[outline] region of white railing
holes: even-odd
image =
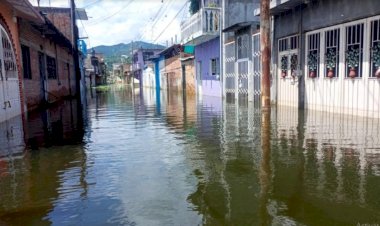
[[[213,7],[206,7],[201,9],[181,24],[181,31],[182,43],[186,43],[204,35],[217,35],[220,30],[220,9]]]

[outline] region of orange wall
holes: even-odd
[[[23,113],[24,111],[24,96],[22,86],[23,88],[21,73],[22,72],[21,65],[21,54],[20,47],[19,43],[20,43],[19,39],[18,26],[13,20],[13,10],[10,5],[4,2],[5,1],[0,1],[0,21],[2,26],[7,30],[8,34],[10,37],[15,52],[18,70],[19,82],[20,91],[21,103],[21,109]]]

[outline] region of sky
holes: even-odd
[[[90,48],[101,45],[112,45],[122,43],[128,43],[132,41],[143,41],[165,45],[167,41],[171,42],[171,39],[177,35],[180,41],[180,22],[189,17],[189,13],[187,0],[75,0],[77,8],[85,8],[90,20],[86,21],[77,21],[81,37],[89,37],[86,41]],[[63,7],[69,7],[69,0],[40,0],[40,6]],[[37,5],[37,0],[29,0],[33,5]]]

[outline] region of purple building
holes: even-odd
[[[195,65],[197,94],[199,97],[206,96],[222,97],[220,74],[220,27],[221,26],[220,19],[220,9],[218,0],[199,0],[199,9],[194,12],[192,16],[181,24],[181,29],[182,43],[186,46],[194,46],[194,51],[195,57],[194,61]]]
[[[220,67],[220,41],[219,37],[218,37],[208,41],[195,46],[195,57],[197,81],[197,90],[200,94],[210,96],[214,96],[221,97]]]

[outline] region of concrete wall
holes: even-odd
[[[28,111],[37,107],[42,102],[41,87],[41,83],[38,53],[41,52],[48,56],[55,58],[57,67],[57,79],[47,79],[47,97],[49,102],[53,102],[66,96],[75,95],[76,91],[73,60],[72,56],[67,48],[64,48],[57,44],[41,36],[40,32],[36,30],[26,21],[20,20],[20,26],[24,29],[20,29],[20,34],[21,44],[29,47],[30,51],[31,68],[32,78],[30,79],[23,79],[24,83],[25,99]],[[68,63],[69,69],[67,66]]]
[[[209,41],[196,46],[195,49],[195,64],[201,61],[201,71],[200,80],[197,76],[197,81],[198,87],[201,87],[201,91],[202,95],[215,96],[221,97],[221,88],[220,75],[219,77],[211,75],[211,59],[216,58],[220,58],[220,41],[219,37]]]

